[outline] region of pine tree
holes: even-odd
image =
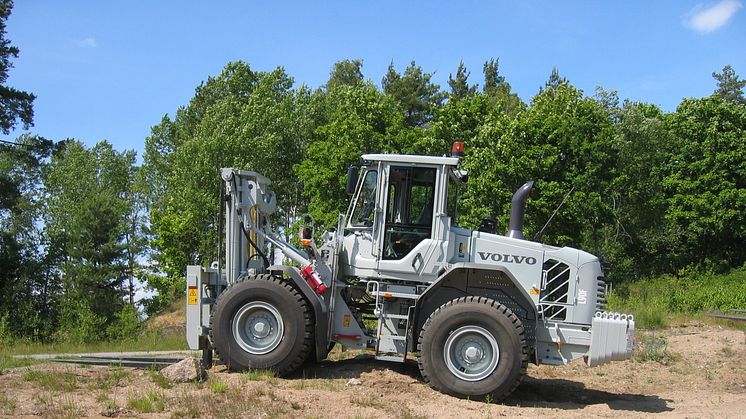
[[[483,90],[485,94],[492,94],[505,82],[505,78],[499,74],[499,58],[497,59],[491,59],[485,62],[483,66],[483,70],[485,82]]]
[[[382,81],[384,92],[397,100],[404,107],[406,123],[412,126],[421,126],[427,124],[431,119],[435,110],[441,106],[446,94],[440,91],[440,85],[430,82],[434,73],[426,73],[413,60],[402,75],[395,70],[393,61],[392,61]]]
[[[5,38],[6,32],[6,20],[10,16],[13,2],[9,0],[0,0],[0,129],[4,134],[8,134],[11,130],[17,126],[19,119],[25,129],[33,125],[33,102],[35,98],[33,94],[4,85],[8,78],[8,71],[12,67],[11,58],[17,58],[19,53],[19,49],[11,45],[9,40]]]
[[[449,77],[448,83],[451,89],[450,99],[455,100],[459,100],[473,95],[476,91],[477,87],[476,85],[470,86],[468,84],[468,78],[470,74],[466,69],[462,60],[458,67],[455,79],[452,74]]]
[[[730,65],[726,65],[720,73],[713,72],[712,75],[717,81],[718,88],[714,91],[713,96],[718,97],[724,100],[738,104],[746,104],[743,89],[746,84],[746,80],[739,80],[738,76]]]

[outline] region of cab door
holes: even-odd
[[[345,228],[346,233],[343,240],[344,256],[343,271],[346,275],[364,277],[377,277],[377,245],[380,240],[380,229],[381,207],[380,203],[382,199],[380,191],[381,175],[381,168],[379,164],[368,168],[362,176],[362,181],[356,193],[356,198],[350,211],[350,215]]]
[[[378,235],[377,251],[379,276],[396,279],[425,280],[436,275],[445,262],[445,255],[448,218],[445,213],[444,200],[445,187],[442,183],[444,167],[432,166],[407,166],[390,163],[383,172],[386,177],[382,183],[383,213],[381,218],[382,234]]]

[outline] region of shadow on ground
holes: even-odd
[[[369,354],[361,354],[354,358],[335,361],[325,360],[319,363],[309,363],[288,378],[298,378],[302,377],[311,378],[347,379],[354,378],[358,378],[363,373],[375,371],[381,371],[390,370],[417,380],[421,381],[422,379],[416,362],[412,360],[402,363],[383,361],[376,360],[374,356]]]
[[[504,405],[539,407],[563,409],[581,409],[588,405],[605,404],[612,410],[634,411],[648,413],[660,413],[674,410],[667,405],[670,400],[662,399],[654,395],[631,394],[625,393],[616,393],[586,388],[584,383],[562,379],[539,379],[527,377],[524,381],[509,398],[503,401]]]
[[[672,400],[662,399],[654,395],[616,393],[586,388],[584,383],[562,379],[539,379],[527,377],[510,397],[500,403],[507,406],[564,409],[582,409],[588,405],[605,404],[613,410],[653,413],[668,412],[674,409],[667,404]],[[364,354],[351,359],[332,361],[325,360],[317,364],[308,364],[289,379],[300,378],[344,379],[359,378],[362,373],[389,370],[422,382],[417,363],[412,360],[402,364],[375,360],[372,355]]]

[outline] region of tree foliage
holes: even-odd
[[[364,79],[362,71],[362,60],[358,59],[352,60],[345,59],[335,63],[330,73],[330,77],[326,84],[326,89],[331,90],[339,86],[355,86],[361,84]]]
[[[743,89],[746,84],[746,80],[739,80],[738,76],[730,65],[726,65],[720,73],[713,72],[712,75],[717,81],[718,86],[713,95],[724,100],[738,104],[746,104],[746,99],[744,95]]]
[[[681,266],[693,261],[702,262],[720,270],[746,263],[746,249],[743,245],[746,234],[746,107],[716,97],[683,100],[675,112],[666,116],[665,122],[676,144],[667,163],[664,187],[667,193],[667,209],[664,220],[678,233],[672,249],[674,266]]]
[[[378,91],[372,84],[367,83],[356,86],[343,86],[317,98],[319,105],[323,112],[315,129],[314,140],[309,144],[304,157],[294,168],[302,184],[302,194],[308,201],[308,211],[319,224],[330,227],[336,226],[337,215],[344,210],[347,197],[344,191],[348,166],[359,161],[362,154],[374,152],[401,152],[408,141],[407,132],[411,129],[404,124],[404,118],[397,103],[393,98]]]
[[[435,112],[441,105],[446,96],[440,89],[439,85],[430,81],[434,73],[426,73],[413,60],[402,75],[397,72],[392,61],[382,81],[383,90],[385,94],[389,95],[399,102],[404,111],[405,120],[408,125],[417,127],[423,126],[429,122]]]
[[[281,67],[269,72],[255,72],[245,62],[228,63],[221,75],[209,79],[199,87],[189,105],[179,110],[173,121],[166,116],[147,139],[144,169],[150,179],[155,178],[154,196],[150,204],[155,266],[165,277],[151,276],[150,284],[164,294],[179,289],[186,264],[208,264],[217,258],[216,246],[219,223],[219,191],[218,172],[221,167],[232,167],[259,172],[272,179],[280,208],[291,213],[296,211],[300,194],[296,175],[291,168],[299,161],[312,132],[311,117],[313,110],[311,92],[305,88],[292,89],[293,81]],[[280,219],[286,219],[288,213],[280,213]]]
[[[467,71],[463,61],[461,61],[458,66],[455,79],[452,74],[449,77],[448,83],[451,90],[449,96],[449,100],[453,101],[463,99],[471,96],[475,94],[477,89],[477,85],[468,86],[468,78],[471,73]]]
[[[59,333],[61,338],[73,340],[86,340],[106,337],[104,327],[112,324],[125,306],[124,297],[130,290],[127,281],[130,274],[128,254],[137,252],[126,239],[136,206],[131,200],[136,171],[134,151],[117,152],[108,142],[103,141],[89,149],[78,141],[68,140],[62,144],[43,173],[46,206],[45,213],[46,233],[50,240],[49,251],[62,255],[58,268],[62,281],[62,293],[60,301],[61,316]]]
[[[33,123],[33,102],[36,97],[32,94],[24,91],[18,90],[5,84],[8,78],[8,73],[12,65],[11,59],[18,57],[19,51],[17,47],[11,45],[10,40],[6,39],[6,21],[10,15],[13,5],[12,0],[2,0],[0,3],[0,131],[7,135],[20,122],[24,128],[29,128]]]
[[[44,201],[40,195],[40,176],[43,165],[52,150],[52,142],[40,137],[25,135],[16,140],[21,146],[0,145],[0,250],[0,316],[5,318],[11,335],[44,338],[54,331],[59,283],[53,271],[54,256],[44,251],[48,241],[40,227]]]
[[[484,81],[483,93],[489,98],[492,107],[498,108],[502,112],[511,115],[517,114],[525,105],[518,95],[512,92],[512,87],[499,72],[499,59],[490,59],[484,63],[483,67]]]

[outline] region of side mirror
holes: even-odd
[[[305,215],[301,224],[299,234],[300,241],[303,246],[307,246],[310,245],[313,239],[313,223],[312,219],[309,215]]]
[[[356,187],[359,174],[359,166],[350,166],[348,169],[346,185],[346,193],[349,195],[353,195],[355,191],[355,187]]]

